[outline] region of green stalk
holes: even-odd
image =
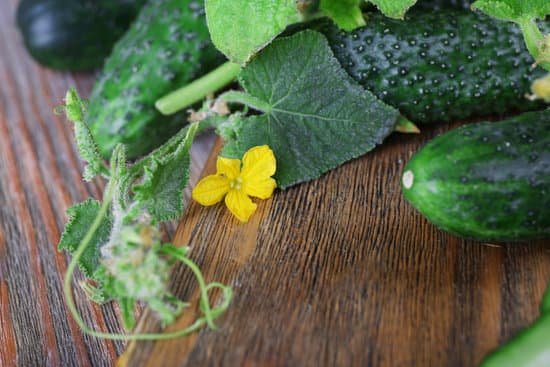
[[[233,81],[241,70],[241,66],[231,62],[227,62],[211,72],[189,84],[163,97],[156,101],[155,106],[163,115],[170,115],[182,110],[204,99],[208,94],[213,93],[222,88]]]
[[[524,19],[518,22],[518,23],[522,31],[526,45],[530,53],[537,61],[541,59],[541,48],[544,41],[544,37],[537,24],[535,20],[531,19]],[[550,62],[544,61],[539,63],[539,65],[550,72]]]

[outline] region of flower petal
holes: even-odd
[[[257,146],[250,149],[246,152],[243,158],[243,166],[241,176],[244,181],[251,179],[256,181],[266,179],[275,174],[276,168],[276,159],[272,150],[266,145],[261,146]]]
[[[226,176],[230,180],[232,180],[239,176],[241,169],[241,161],[238,159],[233,159],[222,157],[218,157],[216,167],[217,165],[217,174]]]
[[[246,194],[261,199],[266,199],[272,196],[274,190],[277,186],[276,181],[272,178],[265,179],[257,180],[253,179],[249,179],[243,183],[243,189]]]
[[[192,198],[198,202],[202,205],[206,206],[210,206],[220,202],[223,198],[229,191],[229,179],[223,176],[217,175],[209,175],[200,180],[192,192]]]
[[[225,202],[229,210],[242,222],[248,222],[251,215],[255,212],[257,205],[241,190],[230,190],[225,198]]]

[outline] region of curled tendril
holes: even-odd
[[[77,310],[71,288],[74,272],[80,258],[90,243],[96,231],[99,227],[109,208],[115,189],[113,184],[109,183],[105,192],[102,205],[97,215],[85,236],[75,252],[69,264],[65,275],[63,288],[68,308],[75,321],[84,333],[97,337],[114,340],[163,340],[170,339],[187,335],[198,330],[205,325],[213,329],[217,328],[213,321],[227,310],[232,298],[232,289],[220,283],[206,283],[198,266],[187,256],[188,252],[186,248],[179,248],[169,244],[163,245],[160,252],[174,260],[180,261],[189,268],[195,276],[199,286],[200,295],[199,302],[199,308],[202,314],[194,323],[180,330],[168,333],[138,333],[132,334],[108,333],[95,330],[89,327],[84,321]],[[220,289],[222,292],[222,300],[217,306],[212,307],[209,299],[208,292],[215,289]]]

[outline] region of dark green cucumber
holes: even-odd
[[[546,313],[539,318],[533,325],[521,332],[505,345],[485,358],[479,367],[546,367],[550,366],[550,313]]]
[[[489,241],[514,241],[550,237],[550,110],[529,113],[498,123],[483,123],[464,126],[436,138],[415,154],[404,170],[402,187],[405,198],[428,219],[441,229],[463,237]]]
[[[428,10],[457,9],[469,10],[471,6],[475,0],[419,0],[412,9],[417,10],[419,9]]]
[[[550,283],[543,298],[543,300],[541,304],[541,313],[549,313],[550,311]]]
[[[124,33],[146,0],[24,0],[19,3],[17,14],[17,22],[27,49],[34,59],[43,65],[51,68],[63,70],[88,70],[100,67],[110,52],[114,44]]]
[[[91,93],[86,119],[97,141],[102,154],[107,157],[117,143],[123,143],[127,145],[129,157],[136,157],[147,153],[163,143],[186,123],[184,114],[167,117],[161,116],[154,106],[155,101],[169,92],[208,71],[223,61],[210,41],[202,4],[199,0],[153,0],[146,5],[123,38],[116,45]]]
[[[404,21],[390,19],[376,13],[368,14],[368,22],[366,26],[349,33],[338,30],[333,24],[327,21],[318,26],[318,30],[325,34],[337,58],[352,78],[386,102],[400,110],[406,117],[416,123],[429,123],[461,119],[470,117],[504,113],[512,110],[525,111],[540,108],[540,104],[527,101],[525,97],[533,80],[544,75],[542,70],[532,68],[533,60],[526,48],[519,28],[513,24],[495,20],[469,11],[447,10],[438,12],[411,12]],[[544,26],[544,32],[550,32],[550,27]]]

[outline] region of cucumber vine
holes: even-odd
[[[88,200],[69,209],[69,220],[62,235],[59,247],[73,253],[64,280],[64,291],[68,307],[77,324],[85,333],[98,337],[121,340],[152,340],[167,339],[186,335],[206,325],[212,329],[216,327],[214,321],[227,309],[232,297],[232,289],[220,283],[206,283],[200,269],[189,257],[189,249],[185,247],[179,248],[169,243],[163,243],[159,226],[162,221],[179,217],[183,212],[182,193],[188,181],[189,150],[196,133],[209,126],[207,121],[196,122],[183,129],[163,146],[134,164],[127,163],[124,145],[120,144],[115,148],[108,166],[103,162],[88,126],[84,123],[85,103],[80,99],[75,90],[71,88],[66,95],[64,110],[68,119],[73,122],[78,150],[81,156],[87,163],[84,178],[88,181],[100,174],[108,180],[102,203],[94,200]],[[169,333],[145,333],[125,334],[102,332],[89,327],[78,313],[72,291],[73,275],[78,265],[88,278],[81,286],[91,300],[101,303],[115,300],[121,307],[123,325],[128,330],[135,326],[134,307],[137,302],[142,302],[155,312],[163,325],[172,324],[188,305],[173,295],[169,289],[170,266],[179,261],[192,271],[198,284],[200,314],[195,322],[181,330]],[[221,292],[221,301],[213,307],[209,294],[214,291]]]

